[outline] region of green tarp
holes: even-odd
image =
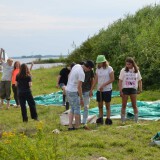
[[[152,119],[150,120],[156,119],[160,119],[160,101],[151,102],[137,101],[137,104],[139,112],[139,117],[145,119]],[[42,95],[34,97],[34,99],[37,105],[51,105],[62,106],[62,91],[57,91],[59,92],[56,92],[49,94]],[[115,118],[117,117],[120,118],[121,108],[121,104],[113,104],[115,105],[111,105],[111,116]],[[127,104],[126,113],[128,118],[133,118],[134,116],[133,109],[130,102]],[[89,110],[89,115],[97,115],[98,117],[98,107],[90,109]],[[112,97],[114,97],[119,96],[119,92],[117,91],[113,91],[112,93]],[[96,99],[96,92],[95,90],[92,99]],[[104,117],[106,114],[106,109],[105,107],[103,108],[104,112]],[[13,100],[11,100],[11,104],[15,104],[15,101]],[[83,114],[83,111],[82,112]]]
[[[138,111],[139,109],[139,114],[138,114],[140,118],[144,119],[153,120],[160,119],[160,101],[151,102],[137,101]],[[111,105],[111,116],[116,117],[114,118],[118,117],[118,118],[120,117],[121,109],[121,104],[113,104],[115,105]],[[130,102],[128,103],[127,104],[126,112],[127,118],[133,118],[134,116],[134,114],[132,106]],[[94,115],[95,113],[98,117],[98,107],[90,109],[89,110],[89,115]],[[106,109],[107,108],[103,107],[104,117],[106,114]]]
[[[52,105],[61,106],[62,104],[62,98],[63,100],[62,95],[62,91],[57,91],[59,92],[53,92],[55,93],[41,95],[34,97],[34,99],[37,105]],[[114,97],[119,96],[119,92],[117,91],[113,91],[112,93],[112,97]],[[96,90],[95,92],[94,90],[92,99],[96,99]],[[10,100],[12,101],[9,103],[14,104],[15,104],[15,101],[14,100]]]

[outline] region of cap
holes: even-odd
[[[87,60],[84,64],[87,68],[90,67],[90,68],[94,68],[94,62],[91,60]]]
[[[98,55],[96,61],[96,63],[102,63],[106,61],[107,61],[104,55]]]

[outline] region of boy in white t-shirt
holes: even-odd
[[[126,60],[126,64],[125,68],[122,69],[119,76],[119,84],[120,96],[122,97],[122,101],[121,118],[123,124],[125,121],[125,114],[128,97],[129,95],[131,100],[133,109],[134,110],[134,114],[135,122],[138,122],[138,109],[136,103],[136,101],[137,93],[141,93],[142,91],[142,78],[137,66],[133,58],[132,57],[128,57]],[[137,90],[138,89],[140,90]]]
[[[66,88],[66,92],[67,98],[69,102],[71,109],[69,115],[69,126],[68,130],[74,130],[79,128],[80,122],[80,110],[81,106],[84,106],[84,104],[82,92],[82,81],[83,83],[85,79],[85,75],[84,71],[90,71],[94,66],[93,62],[91,61],[86,61],[86,63],[84,65],[76,64],[72,69],[69,75],[67,84]],[[73,126],[72,121],[73,123],[73,118],[75,115],[75,126]]]
[[[90,96],[91,94],[92,96],[92,91],[97,83],[97,96],[96,98],[98,103],[99,113],[99,118],[97,119],[97,123],[99,124],[103,124],[103,101],[105,102],[107,114],[107,119],[106,117],[105,123],[106,125],[110,125],[112,124],[112,120],[110,118],[110,106],[112,91],[112,83],[114,80],[114,73],[113,69],[109,64],[106,59],[104,55],[98,55],[97,60],[96,58],[97,67],[96,72],[95,79],[91,88]]]

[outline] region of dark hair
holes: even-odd
[[[20,66],[20,71],[18,75],[20,78],[24,78],[30,76],[30,74],[31,76],[30,71],[27,65],[25,63]]]
[[[92,60],[88,60],[86,61],[85,61],[83,65],[88,68],[94,68],[94,62]]]
[[[20,62],[19,61],[15,61],[14,66],[13,66],[15,71],[16,67],[16,65],[18,62],[20,67]]]
[[[137,73],[138,71],[138,67],[133,58],[131,57],[127,57],[125,62],[131,63],[132,64],[134,68],[134,72]],[[127,67],[125,67],[125,71],[128,72],[129,70],[129,68]]]
[[[70,65],[71,70],[74,66],[75,65],[77,64],[74,62],[73,61]]]

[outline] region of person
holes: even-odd
[[[38,120],[38,117],[36,109],[36,105],[32,95],[31,88],[32,84],[32,80],[29,68],[28,67],[26,64],[22,64],[20,67],[20,69],[19,73],[16,77],[16,81],[15,84],[17,86],[18,92],[19,104],[20,102],[21,110],[22,114],[23,122],[28,122],[28,119],[26,106],[26,102],[27,100],[30,110],[31,118],[35,120]]]
[[[90,95],[89,95],[91,87],[93,83],[94,77],[94,73],[92,68],[91,70],[87,71],[85,71],[85,79],[83,83],[82,84],[82,92],[84,104],[84,108],[83,115],[82,124],[84,125],[83,128],[87,130],[91,130],[90,129],[87,125],[88,112],[90,100]],[[80,64],[85,64],[85,62],[84,62]],[[92,63],[94,64],[93,61]]]
[[[112,124],[112,120],[110,118],[111,111],[110,110],[110,106],[112,91],[112,83],[114,80],[114,73],[113,69],[109,64],[104,55],[98,55],[96,60],[97,66],[96,73],[93,85],[92,84],[90,95],[92,95],[92,92],[96,84],[98,84],[97,87],[96,99],[98,103],[99,113],[99,117],[96,122],[98,124],[103,124],[103,100],[105,103],[107,113],[107,117],[105,121],[106,126],[107,125],[111,125]]]
[[[14,97],[14,101],[15,100],[17,106],[15,107],[20,107],[18,96],[17,88],[15,84],[16,80],[16,77],[19,72],[20,68],[20,62],[18,61],[16,61],[13,66],[14,66],[14,68],[12,74],[12,89]]]
[[[14,67],[12,74],[12,89],[14,97],[14,99],[16,103],[16,107],[20,107],[18,96],[17,87],[15,84],[16,80],[16,76],[18,75],[20,68],[20,62],[19,61],[15,61],[14,65],[12,66],[14,66],[13,69]],[[33,62],[32,62],[30,67],[30,71],[31,71],[33,66]]]
[[[57,89],[59,86],[63,91],[63,105],[66,106],[66,110],[70,109],[69,108],[69,104],[70,103],[66,102],[66,95],[65,88],[67,84],[68,80],[68,76],[70,72],[70,71],[75,64],[73,61],[70,66],[64,68],[63,67],[59,73],[57,80],[57,86],[56,84]]]
[[[10,106],[10,102],[11,88],[11,78],[13,69],[12,62],[13,64],[13,60],[9,58],[9,60],[8,58],[6,63],[2,58],[2,53],[5,53],[5,50],[1,48],[0,53],[0,60],[2,64],[3,68],[2,78],[0,86],[1,89],[0,94],[1,99],[0,108],[2,108],[4,100],[5,98],[7,101],[6,109],[7,108],[8,110]]]
[[[134,118],[135,122],[138,122],[138,109],[136,104],[137,94],[142,92],[142,78],[139,70],[137,65],[132,57],[127,57],[125,63],[125,68],[124,68],[120,71],[119,80],[119,87],[120,95],[122,98],[122,102],[121,117],[122,123],[125,123],[125,114],[128,97],[129,95],[131,100],[131,101],[134,112]]]
[[[71,130],[78,129],[80,125],[80,112],[81,106],[84,106],[84,101],[82,93],[82,81],[83,83],[85,79],[85,75],[84,71],[88,71],[92,69],[94,66],[93,62],[88,60],[84,65],[76,64],[72,69],[69,75],[68,82],[66,88],[66,93],[71,109],[69,115],[69,126],[68,130]],[[73,126],[73,117],[75,117],[75,126]]]

